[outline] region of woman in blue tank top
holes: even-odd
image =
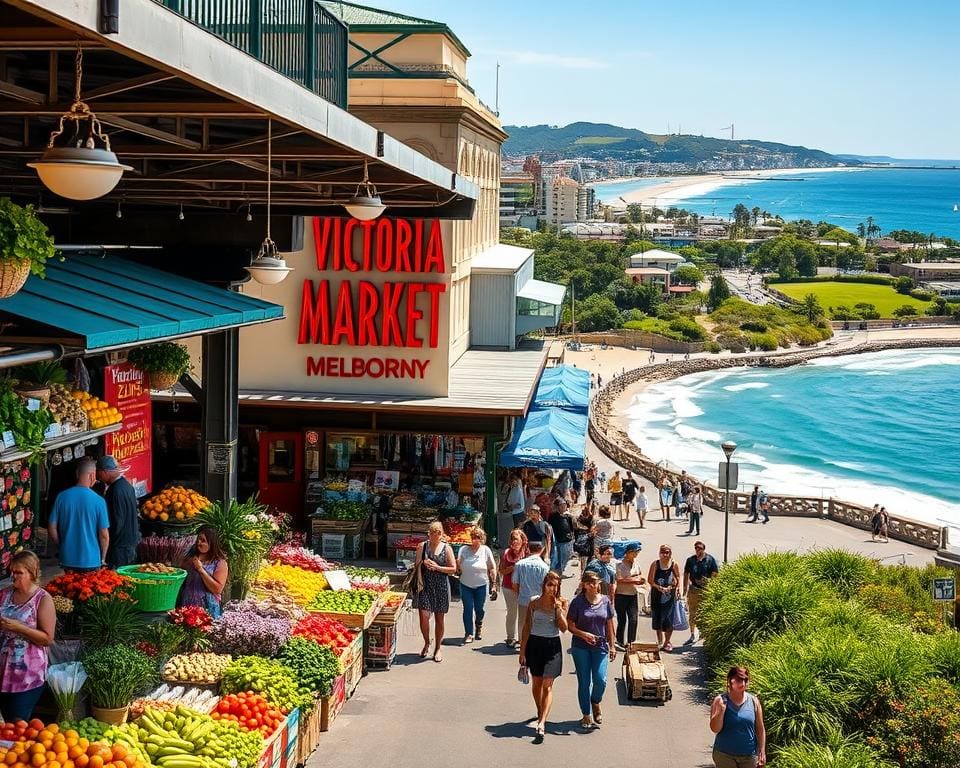
[[[749,672],[745,667],[735,666],[730,669],[727,675],[727,691],[714,699],[711,709],[710,728],[716,734],[712,756],[716,768],[758,768],[766,764],[765,735],[761,705],[757,697],[747,692]]]

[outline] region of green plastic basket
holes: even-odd
[[[182,569],[177,569],[176,573],[166,574],[139,573],[140,564],[118,567],[117,572],[131,580],[134,586],[133,597],[141,612],[161,612],[170,610],[175,608],[178,595],[182,584],[186,578],[187,572]]]

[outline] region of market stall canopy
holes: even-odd
[[[500,457],[500,465],[507,467],[523,466],[544,469],[568,469],[578,471],[583,469],[586,451],[586,437],[588,426],[588,418],[586,414],[552,408],[532,410],[526,418],[518,420],[513,438]]]
[[[117,257],[75,253],[60,261],[52,258],[46,265],[46,280],[31,276],[18,294],[0,301],[0,321],[5,326],[3,342],[21,344],[60,343],[69,351],[93,353],[283,319],[284,310],[282,306],[188,279]]]
[[[544,372],[534,397],[534,406],[538,408],[554,407],[572,411],[587,413],[589,409],[590,385],[590,375],[585,369],[579,369],[568,366],[557,366]]]

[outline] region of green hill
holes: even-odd
[[[857,160],[839,158],[819,150],[770,142],[750,140],[734,140],[688,135],[659,135],[613,125],[579,122],[561,127],[544,125],[530,126],[504,126],[509,138],[502,148],[505,154],[514,156],[531,154],[552,155],[557,159],[585,158],[648,162],[678,163],[722,169],[749,168],[823,167],[860,164]]]

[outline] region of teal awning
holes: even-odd
[[[72,253],[62,261],[54,259],[47,262],[46,279],[30,276],[23,288],[12,297],[0,300],[0,314],[61,330],[56,340],[68,346],[78,346],[87,352],[95,352],[281,319],[285,314],[282,306],[182,277],[117,257]],[[19,336],[20,332],[10,328],[7,336]]]

